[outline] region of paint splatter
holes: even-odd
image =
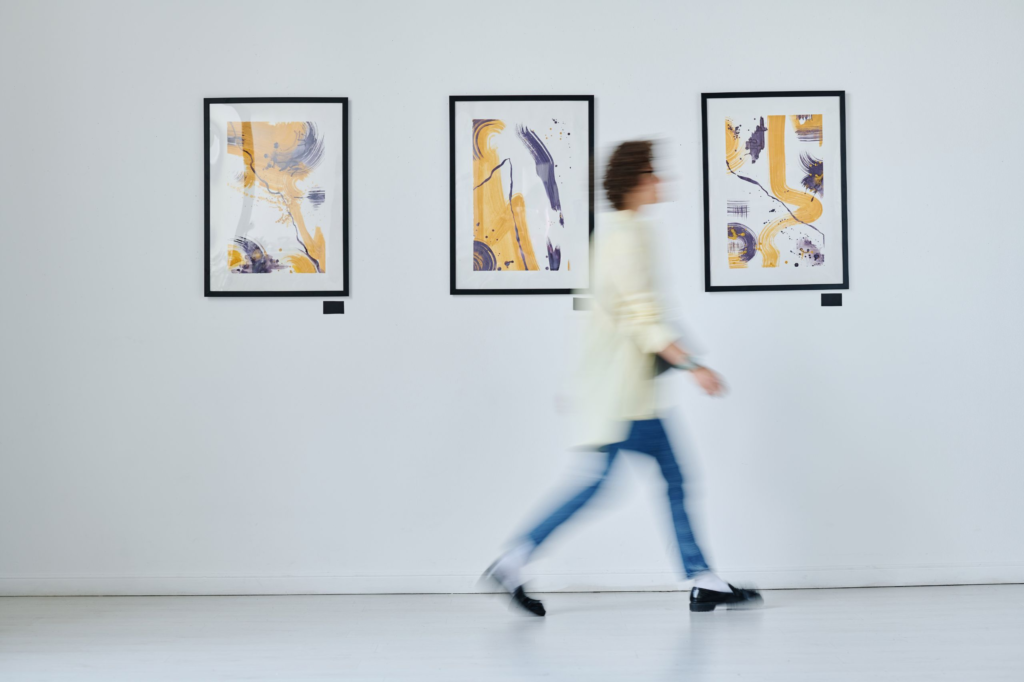
[[[759,125],[757,125],[745,144],[745,147],[748,151],[751,157],[751,162],[755,164],[765,147],[765,135],[767,128],[764,124],[764,118],[760,117]]]
[[[740,151],[740,130],[741,126],[733,124],[731,119],[725,118],[725,125],[726,164],[729,172],[733,172],[743,166],[745,162],[745,158]]]
[[[797,243],[798,254],[800,258],[809,262],[810,266],[821,266],[824,262],[824,256],[816,244],[806,237],[802,237]]]

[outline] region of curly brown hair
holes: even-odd
[[[626,195],[634,189],[640,182],[641,174],[652,169],[653,165],[653,143],[649,140],[623,142],[614,151],[607,165],[603,183],[609,201],[616,210],[623,210]]]

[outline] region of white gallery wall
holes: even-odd
[[[583,318],[567,296],[449,296],[448,96],[454,94],[595,94],[599,169],[613,143],[628,138],[659,136],[673,201],[653,210],[662,230],[661,272],[669,305],[732,388],[725,400],[706,399],[680,375],[664,382],[673,434],[684,444],[693,518],[711,561],[727,578],[772,587],[1024,582],[1024,459],[1020,423],[1024,402],[1021,145],[1024,2],[601,2],[437,3],[249,2],[6,2],[0,5],[0,227],[0,594],[475,591],[477,577],[503,545],[576,480],[588,457],[566,451],[566,419],[555,409]],[[203,98],[234,96],[350,96],[351,292],[344,315],[323,316],[320,298],[203,298]],[[846,89],[850,283],[842,308],[821,308],[817,292],[703,293],[700,92]],[[626,457],[603,501],[553,544],[533,570],[536,589],[663,589],[681,586],[661,483],[651,461]]]

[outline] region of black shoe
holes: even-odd
[[[532,598],[526,595],[521,585],[512,593],[513,601],[521,607],[535,616],[542,617],[546,616],[546,611],[541,601]]]
[[[546,611],[541,601],[532,598],[527,595],[521,586],[517,587],[514,591],[510,592],[494,573],[494,568],[498,562],[496,560],[483,574],[482,579],[489,581],[511,595],[514,603],[530,613],[536,616],[542,617],[546,615]]]
[[[695,587],[691,590],[689,607],[691,612],[706,612],[713,611],[716,606],[722,605],[728,608],[747,608],[760,605],[764,602],[758,590],[739,588],[729,584],[732,592],[721,592]]]

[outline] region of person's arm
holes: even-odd
[[[690,370],[694,378],[705,392],[713,396],[721,394],[723,390],[722,382],[716,373],[693,362],[688,352],[677,341],[678,335],[664,320],[653,284],[651,258],[642,234],[638,231],[622,231],[610,246],[615,250],[615,264],[612,275],[617,293],[616,316],[621,326],[641,351],[659,355],[671,365]]]
[[[724,385],[719,375],[713,371],[697,363],[685,349],[675,341],[658,354],[670,364],[681,369],[689,370],[695,380],[706,393],[711,396],[721,395],[724,391]]]

